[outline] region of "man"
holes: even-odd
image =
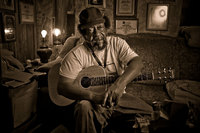
[[[118,37],[111,36],[107,36],[106,31],[108,27],[107,19],[102,15],[99,9],[92,7],[84,9],[80,14],[79,17],[80,24],[78,26],[79,31],[85,40],[82,45],[79,45],[74,48],[66,55],[62,61],[59,74],[60,76],[58,86],[58,93],[66,97],[77,101],[74,108],[75,132],[80,133],[90,132],[91,133],[101,132],[102,128],[103,128],[107,125],[107,121],[111,116],[113,112],[113,107],[117,104],[121,97],[127,84],[135,78],[140,73],[142,66],[141,60],[138,56],[129,46],[126,41]],[[79,73],[86,68],[91,66],[102,66],[105,70],[108,75],[114,74],[120,75],[108,88],[104,93],[99,93],[84,89],[78,86],[76,79]]]

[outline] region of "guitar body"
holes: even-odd
[[[103,93],[107,88],[107,84],[103,84],[103,82],[102,77],[106,77],[107,74],[106,73],[103,67],[99,66],[90,66],[90,67],[83,69],[78,75],[75,82],[77,83],[80,88],[85,89],[99,93]]]
[[[89,67],[84,69],[80,72],[75,80],[76,84],[78,84],[78,88],[79,87],[83,89],[87,89],[91,91],[93,91],[97,93],[103,93],[107,88],[108,84],[105,84],[105,81],[102,80],[102,77],[106,77],[106,73],[103,67],[99,66],[91,66]],[[53,102],[54,103],[59,106],[66,106],[74,102],[75,100],[70,99],[58,94],[57,89],[57,85],[59,76],[59,72],[60,64],[56,64],[49,70],[48,77],[48,85],[49,93],[50,97]],[[104,84],[100,84],[103,83],[104,81]]]

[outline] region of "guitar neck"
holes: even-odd
[[[119,77],[117,76],[108,76],[106,77],[99,77],[91,78],[91,85],[94,86],[99,85],[110,84],[114,83],[114,81]]]
[[[133,80],[133,81],[137,81],[150,80],[154,80],[154,76],[153,73],[148,73],[146,74],[140,75]]]
[[[117,76],[109,76],[105,77],[97,77],[89,79],[91,80],[91,86],[102,85],[106,84],[110,84],[114,83],[114,81],[119,77]],[[153,74],[152,73],[150,74],[140,75],[133,80],[134,81],[150,80],[154,79],[153,78]]]

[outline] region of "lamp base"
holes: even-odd
[[[47,47],[40,47],[37,51],[37,53],[40,58],[41,63],[47,63],[48,61],[48,60],[52,54],[52,49]]]

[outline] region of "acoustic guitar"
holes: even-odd
[[[83,89],[87,89],[98,93],[102,93],[108,89],[109,85],[113,83],[117,78],[118,77],[117,75],[113,75],[111,76],[106,73],[103,67],[99,66],[91,66],[87,68],[82,70],[78,75],[76,79],[76,82],[79,84],[77,85]],[[57,85],[58,81],[60,64],[55,64],[50,70],[48,74],[48,82],[49,94],[51,99],[56,105],[61,106],[66,106],[75,101],[58,94],[57,89]],[[168,81],[174,79],[174,70],[170,69],[166,70],[165,68],[162,72],[158,72],[154,73],[153,72],[141,75],[134,79],[132,82],[135,82],[145,80],[159,80]],[[126,96],[119,99],[123,104],[123,100],[127,100]]]

